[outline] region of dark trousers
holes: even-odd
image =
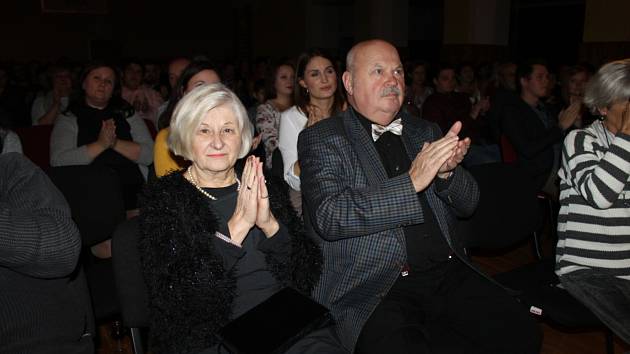
[[[432,269],[422,272],[412,272],[406,277],[400,276],[390,291],[376,308],[364,326],[357,342],[356,353],[360,354],[383,353],[451,353],[456,354],[473,353],[520,354],[539,353],[542,338],[539,326],[529,315],[526,309],[503,289],[479,275],[453,256],[451,260],[435,265]]]

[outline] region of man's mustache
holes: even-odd
[[[380,96],[383,97],[387,96],[393,93],[394,95],[395,93],[398,97],[401,93],[401,91],[398,87],[394,86],[390,86],[392,87],[387,87],[381,92]]]

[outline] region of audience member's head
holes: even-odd
[[[161,69],[160,65],[158,63],[150,61],[144,63],[144,72],[143,81],[147,86],[152,87],[157,85],[160,83]]]
[[[119,82],[117,69],[112,65],[102,62],[95,62],[86,66],[81,77],[81,92],[79,96],[87,105],[98,108],[102,108],[106,107],[113,96],[118,93],[118,86]]]
[[[256,80],[253,84],[252,93],[253,98],[256,100],[256,104],[261,104],[265,102],[266,100],[266,88],[267,84],[265,79],[258,79],[260,80]]]
[[[549,74],[546,63],[541,60],[530,60],[519,65],[516,74],[518,90],[522,97],[539,99],[546,96],[548,94],[549,86]]]
[[[292,98],[294,87],[294,78],[295,72],[293,66],[289,63],[285,61],[280,61],[271,68],[266,79],[267,85],[267,99],[273,99],[279,96],[287,96]]]
[[[190,64],[189,58],[179,57],[174,59],[169,63],[168,70],[168,77],[170,88],[174,89],[182,73],[186,67]]]
[[[630,100],[630,59],[625,59],[608,63],[601,67],[590,79],[585,88],[584,102],[594,113],[605,116],[609,110],[620,103],[624,103]]]
[[[69,68],[61,65],[54,65],[49,68],[48,72],[48,76],[50,81],[50,86],[53,91],[57,91],[61,93],[66,93],[62,96],[68,96],[72,88],[72,76]]]
[[[227,168],[231,168],[238,158],[242,158],[249,152],[253,135],[253,128],[250,122],[246,111],[238,97],[224,85],[220,83],[205,84],[194,89],[181,99],[174,112],[170,128],[171,129],[168,140],[169,146],[173,153],[195,163],[204,164],[205,162],[196,149],[196,138],[200,126],[204,124],[210,129],[216,125],[229,127],[234,130],[232,136],[238,140],[227,138],[223,142],[232,141],[234,145],[227,149],[228,154],[233,154],[230,159],[230,166],[223,166]]]
[[[469,84],[474,82],[475,80],[475,69],[474,67],[471,63],[465,62],[461,63],[458,67],[457,74],[457,81],[461,84]]]
[[[426,84],[426,79],[429,67],[427,62],[423,61],[415,61],[410,65],[408,73],[411,85],[422,87]]]
[[[208,84],[217,83],[221,81],[215,67],[210,61],[204,60],[193,60],[182,72],[175,86],[172,91],[167,108],[159,118],[158,124],[159,130],[169,126],[171,118],[177,104],[184,95],[195,88],[204,84]]]
[[[142,63],[140,61],[131,59],[125,62],[123,66],[122,81],[124,87],[130,90],[135,90],[139,88],[143,82],[144,70]]]
[[[567,68],[566,72],[566,76],[562,84],[562,94],[563,98],[566,103],[571,103],[572,99],[577,99],[581,100],[584,95],[585,86],[591,76],[587,68],[580,65],[575,65]]]
[[[343,82],[349,98],[349,103],[360,113],[371,121],[383,125],[388,125],[399,111],[404,100],[405,85],[404,78],[404,70],[396,48],[388,42],[381,40],[371,40],[358,43],[348,52],[346,59],[346,71],[343,75]]]
[[[296,68],[294,98],[295,105],[299,107],[304,112],[308,112],[307,106],[314,100],[320,100],[333,98],[333,106],[331,110],[331,115],[342,109],[344,102],[343,94],[338,88],[339,84],[338,71],[331,56],[318,49],[313,49],[301,54],[298,58]]]
[[[498,87],[504,89],[514,91],[517,89],[516,77],[517,65],[512,62],[505,62],[499,65],[497,76],[497,83]]]
[[[437,92],[442,93],[450,93],[454,91],[457,85],[455,67],[447,63],[442,63],[436,68],[433,80],[434,85]]]

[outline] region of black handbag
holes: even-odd
[[[231,352],[235,354],[270,354],[283,353],[308,333],[329,323],[331,319],[328,309],[310,298],[291,288],[287,287],[276,293],[266,300],[239,317],[233,320],[221,329],[218,333],[223,345]]]

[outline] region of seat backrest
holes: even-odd
[[[38,125],[36,126],[15,128],[15,132],[20,138],[24,155],[26,156],[43,170],[46,171],[50,168],[50,136],[54,125]]]
[[[128,327],[149,327],[149,322],[148,295],[142,272],[138,247],[139,230],[138,217],[120,223],[113,234],[112,243],[112,258],[114,274],[114,278],[120,306],[123,324]]]
[[[284,166],[282,154],[279,148],[277,148],[273,151],[272,156],[272,175],[281,179],[284,179]]]
[[[118,224],[126,218],[125,210],[119,178],[113,171],[105,167],[87,165],[83,166],[75,166],[53,167],[48,172],[49,177],[64,195],[70,206],[73,219],[79,228],[84,246],[91,246],[109,239]]]
[[[500,146],[501,150],[502,160],[505,163],[513,163],[517,162],[518,159],[517,154],[513,146],[509,140],[506,135],[501,135],[500,140]]]
[[[493,163],[473,166],[469,170],[476,180],[480,190],[479,202],[475,213],[469,218],[465,220],[460,220],[458,231],[463,239],[465,247],[477,247],[485,249],[500,249],[514,245],[528,237],[532,236],[542,223],[542,216],[539,203],[536,196],[536,191],[532,189],[527,181],[527,176],[521,172],[519,167],[510,164],[498,163]]]

